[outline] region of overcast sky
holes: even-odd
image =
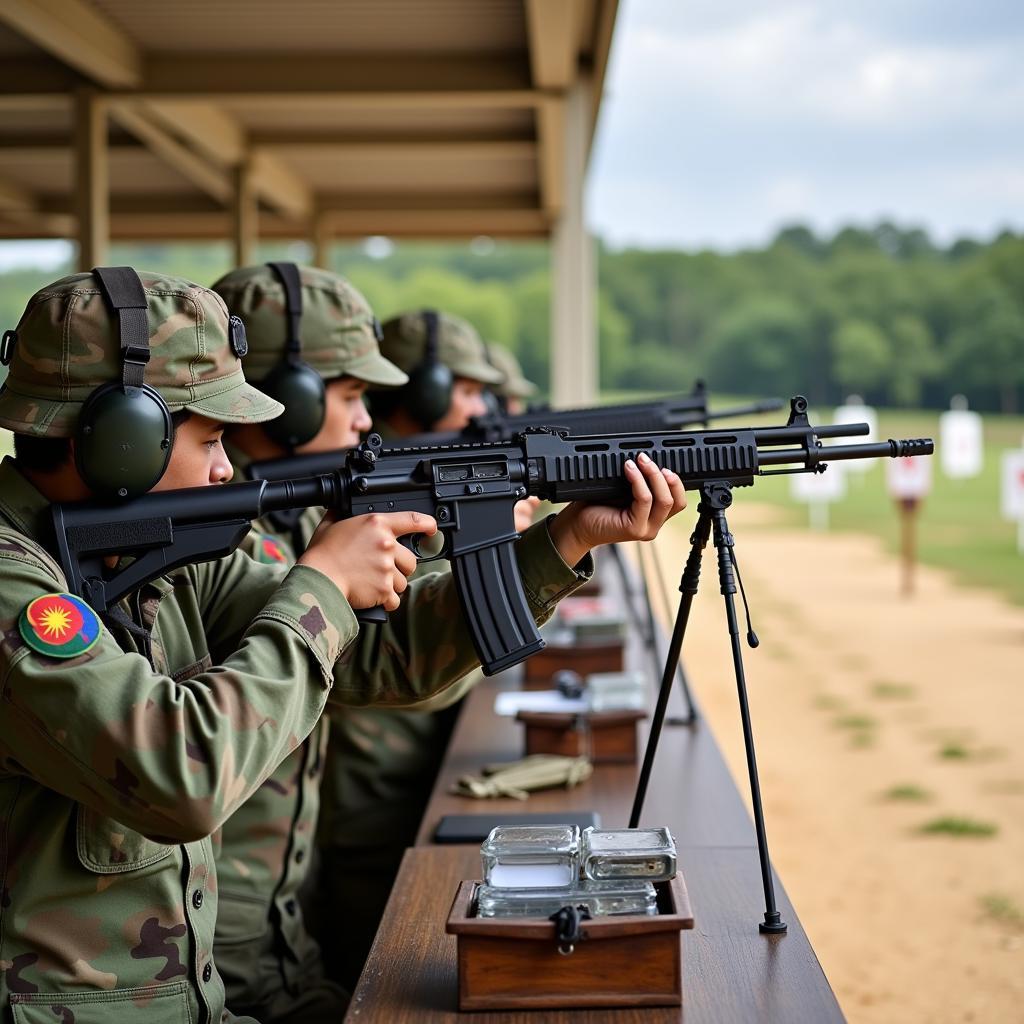
[[[872,223],[883,217],[924,226],[941,242],[966,234],[984,238],[1007,226],[1024,230],[1024,0],[621,0],[589,182],[589,217],[594,229],[615,245],[730,248],[764,243],[782,223],[801,221],[826,232],[849,222]],[[66,258],[66,243],[0,245],[0,266]]]
[[[798,220],[826,230],[851,221],[866,223],[885,217],[925,226],[942,242],[965,233],[986,238],[1004,226],[1024,228],[1024,0],[621,0],[599,129],[591,164],[589,214],[595,230],[617,245],[730,247],[765,242],[780,224]]]

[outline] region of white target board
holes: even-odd
[[[1013,521],[1024,521],[1024,449],[1004,452],[1002,458],[1002,478],[1001,499],[1002,515],[1007,519]]]
[[[824,473],[810,473],[802,472],[791,475],[791,495],[796,501],[814,503],[829,503],[842,499],[846,492],[846,483],[843,470],[847,468],[847,463],[834,462],[829,465]]]
[[[952,409],[940,415],[940,434],[938,452],[944,474],[953,479],[969,479],[981,474],[983,464],[983,434],[982,419],[979,414],[968,410]]]
[[[866,422],[870,427],[868,435],[859,437],[839,439],[832,443],[841,444],[870,443],[878,439],[878,418],[875,408],[855,400],[857,396],[851,396],[845,403],[834,410],[833,424]],[[844,467],[844,472],[863,473],[871,469],[876,463],[876,459],[858,459],[849,461]]]
[[[892,498],[899,500],[924,498],[930,491],[932,482],[932,459],[927,457],[901,457],[886,460],[887,489]]]

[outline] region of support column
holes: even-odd
[[[106,102],[104,97],[92,87],[83,87],[76,91],[74,116],[75,178],[75,210],[77,221],[78,270],[86,270],[106,264],[109,244],[109,185]]]
[[[254,184],[251,163],[248,159],[232,169],[232,224],[234,256],[234,266],[239,267],[248,265],[253,261],[258,237],[258,198]]]
[[[598,390],[598,365],[596,307],[596,278],[593,240],[586,227],[584,200],[592,85],[589,76],[581,75],[566,94],[563,195],[564,205],[552,232],[551,369],[553,403],[557,408],[594,404]]]
[[[330,247],[333,241],[333,235],[329,215],[319,212],[314,215],[312,226],[312,236],[313,262],[315,266],[325,269],[330,269]]]

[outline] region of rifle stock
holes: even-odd
[[[515,502],[531,494],[559,504],[567,501],[627,505],[632,497],[623,464],[641,453],[678,474],[689,489],[718,481],[743,487],[772,472],[822,472],[829,461],[875,457],[919,456],[934,451],[930,438],[823,447],[821,441],[867,434],[866,423],[812,427],[807,420],[805,399],[796,398],[786,426],[715,431],[601,434],[578,437],[547,428],[533,428],[508,441],[386,449],[378,434],[345,454],[343,466],[334,452],[332,470],[315,476],[150,494],[119,505],[52,506],[57,553],[70,589],[102,612],[147,581],[178,566],[225,556],[243,539],[252,520],[275,511],[327,506],[343,517],[372,513],[414,510],[435,517],[446,543],[441,555],[450,559],[460,602],[485,673],[492,674],[519,662],[543,646],[524,593],[514,556],[515,532],[513,514]],[[124,567],[107,568],[104,555],[129,553],[133,560]]]

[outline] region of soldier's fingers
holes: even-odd
[[[687,507],[687,500],[685,486],[682,480],[677,474],[665,468],[662,472],[669,486],[673,501],[673,507],[670,516],[674,515],[683,510]]]
[[[673,502],[672,494],[667,481],[658,466],[645,455],[641,455],[638,461],[652,492],[653,503],[648,525],[650,530],[657,531],[671,513]]]
[[[392,586],[395,593],[400,594],[404,593],[408,586],[409,582],[407,575],[400,571],[393,572],[393,581]]]
[[[321,538],[326,531],[338,521],[334,511],[329,510],[325,512],[310,539],[309,543],[311,544],[319,538]]]
[[[644,525],[649,517],[653,499],[650,489],[644,476],[633,460],[627,460],[625,464],[625,473],[631,485],[632,495],[632,503],[629,513],[630,517],[634,524]]]
[[[421,533],[428,537],[434,535],[437,530],[436,521],[430,516],[423,513],[411,511],[380,514],[380,520],[395,537],[416,533]]]
[[[400,607],[400,599],[397,593],[393,591],[391,593],[385,596],[381,603],[387,612],[394,612]]]
[[[413,552],[403,545],[399,544],[396,549],[394,556],[394,563],[400,573],[405,576],[409,576],[416,570],[417,564],[417,560],[416,556]]]

